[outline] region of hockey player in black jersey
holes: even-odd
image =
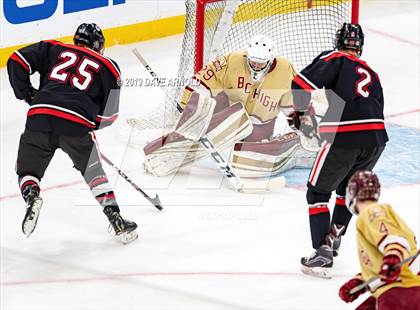
[[[96,145],[94,131],[110,125],[118,117],[119,99],[119,86],[120,70],[116,63],[103,55],[105,39],[100,28],[94,23],[89,24],[83,23],[78,27],[74,36],[74,44],[67,44],[57,41],[42,41],[14,52],[9,59],[7,65],[10,83],[17,98],[26,101],[29,105],[25,129],[20,140],[16,169],[19,179],[19,186],[27,207],[22,226],[23,233],[29,236],[35,229],[42,204],[40,196],[40,182],[55,152],[59,148],[69,155],[77,170],[81,172],[92,193],[103,209],[115,233],[125,244],[137,238],[136,223],[123,219],[115,197],[102,166],[98,149]],[[38,90],[32,88],[29,76],[35,72],[40,72],[40,85]]]
[[[306,197],[309,208],[309,216],[312,244],[315,251],[312,255],[301,259],[302,272],[323,277],[330,277],[329,272],[333,264],[333,256],[337,255],[341,239],[352,216],[345,204],[345,189],[349,179],[356,170],[370,170],[374,167],[382,152],[388,139],[384,124],[384,99],[381,85],[378,75],[360,58],[364,42],[364,35],[360,25],[345,23],[336,35],[336,49],[322,53],[307,67],[295,77],[292,84],[295,110],[294,117],[295,123],[306,136],[318,138],[321,148],[315,160],[308,180]],[[318,126],[310,102],[312,90],[325,88],[329,107]],[[331,220],[328,205],[333,190],[337,196]]]

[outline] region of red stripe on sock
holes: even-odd
[[[309,214],[310,216],[322,213],[329,213],[329,210],[327,206],[322,206],[318,207],[309,207]]]
[[[345,198],[338,198],[337,196],[335,204],[337,205],[346,207],[346,205]]]

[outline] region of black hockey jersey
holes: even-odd
[[[379,77],[365,62],[354,56],[340,51],[327,51],[322,53],[308,66],[295,77],[292,83],[295,110],[302,111],[307,110],[310,103],[312,90],[325,88],[326,95],[328,102],[328,108],[319,125],[319,132],[322,137],[335,146],[346,148],[367,148],[385,145],[388,138],[385,128],[383,111],[384,107],[384,97]]]
[[[120,78],[120,71],[117,64],[112,60],[90,49],[83,47],[51,40],[30,45],[14,52],[9,59],[7,65],[10,82],[15,94],[18,99],[26,99],[32,87],[28,76],[38,71],[40,75],[40,88],[31,101],[27,116],[26,127],[31,130],[53,132],[63,135],[75,136],[84,134],[93,129],[98,129],[111,124],[118,116],[120,86],[118,82]]]

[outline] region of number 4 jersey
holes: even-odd
[[[322,53],[308,66],[295,77],[292,84],[295,110],[302,111],[307,110],[311,99],[311,91],[324,88],[328,102],[328,108],[319,125],[319,134],[335,146],[345,148],[370,148],[384,145],[388,139],[385,129],[383,112],[384,106],[384,97],[379,77],[365,62],[354,56],[340,51],[327,51]]]
[[[110,59],[90,49],[83,47],[50,40],[52,41],[43,41],[23,48],[13,53],[9,59],[7,64],[9,79],[17,99],[25,99],[31,88],[29,76],[37,71],[40,75],[40,81],[39,90],[30,103],[26,125],[29,130],[53,132],[57,134],[73,136],[82,135],[93,129],[97,129],[111,124],[118,117],[120,71],[116,63]]]

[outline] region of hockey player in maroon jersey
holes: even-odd
[[[349,210],[357,216],[356,226],[357,236],[358,253],[361,272],[341,286],[339,290],[339,297],[347,303],[352,302],[365,292],[370,292],[371,296],[355,309],[359,310],[375,309],[380,310],[390,310],[399,309],[412,310],[419,309],[420,303],[420,259],[416,241],[416,236],[404,221],[390,205],[378,202],[381,190],[379,179],[372,171],[363,171],[358,171],[350,178],[347,188],[346,199]],[[358,287],[364,283],[365,287]]]
[[[119,87],[117,82],[120,77],[118,65],[112,60],[103,55],[105,39],[100,28],[94,23],[89,24],[83,23],[78,27],[74,36],[74,45],[51,40],[36,43],[14,52],[9,59],[7,65],[10,82],[16,97],[29,103],[25,130],[20,139],[16,169],[19,179],[20,190],[26,203],[26,212],[22,225],[23,233],[29,236],[35,229],[42,205],[40,182],[55,152],[60,147],[72,160],[75,168],[81,172],[93,195],[103,208],[103,210],[114,230],[124,243],[131,242],[137,238],[136,223],[123,219],[115,197],[101,164],[99,152],[96,145],[94,131],[110,125],[118,117],[119,99]],[[40,74],[39,90],[33,89],[29,76],[36,72]]]
[[[309,216],[312,244],[315,251],[312,255],[301,259],[302,272],[323,277],[330,277],[329,271],[333,265],[333,256],[337,255],[341,239],[351,218],[351,213],[347,210],[344,197],[348,180],[357,169],[373,169],[383,150],[388,139],[385,128],[383,112],[384,102],[382,87],[378,76],[361,57],[364,40],[364,35],[360,25],[345,23],[336,35],[336,50],[321,53],[313,62],[294,78],[292,87],[294,91],[294,117],[296,125],[307,136],[318,136],[321,146],[312,168],[307,185],[307,202],[309,206]],[[318,126],[312,114],[311,102],[311,91],[325,88],[328,102],[328,109]],[[331,220],[328,203],[334,189],[337,196]]]

